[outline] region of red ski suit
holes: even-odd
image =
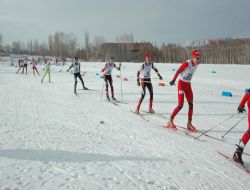
[[[250,111],[249,113],[250,107],[250,91],[248,92],[247,92],[241,101],[239,107],[243,108],[245,105],[247,101],[248,111],[248,129],[244,134],[242,137],[242,141],[244,144],[245,146],[248,142],[250,137]]]
[[[187,60],[186,62],[182,63],[182,64],[177,71],[173,79],[175,81],[179,75],[180,73],[181,75],[181,77],[178,82],[178,105],[173,111],[171,115],[171,120],[174,120],[175,117],[182,108],[184,104],[184,94],[186,98],[189,105],[188,118],[189,121],[192,121],[193,109],[193,94],[191,86],[191,80],[194,73],[198,65],[199,64],[193,65],[193,64],[191,60]]]

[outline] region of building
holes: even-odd
[[[103,43],[101,47],[100,52],[102,56],[102,61],[106,61],[109,57],[113,56],[114,57],[116,61],[127,62],[140,62],[144,60],[144,55],[145,51],[149,51],[151,54],[151,56],[152,58],[156,56],[155,50],[152,44],[150,43]]]

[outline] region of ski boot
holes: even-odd
[[[190,132],[195,132],[196,134],[197,130],[194,126],[193,126],[191,122],[189,121],[187,124],[187,130],[192,131]]]
[[[84,86],[83,89],[84,90],[90,90],[88,88]]]
[[[155,113],[155,111],[151,108],[153,107],[149,107],[149,111],[148,109],[149,113]]]
[[[236,151],[234,152],[233,159],[234,161],[241,164],[242,165],[244,165],[244,163],[242,159],[243,149],[244,148],[239,145],[236,145],[237,147]]]
[[[106,100],[109,101],[110,101],[109,95],[107,93],[106,95]]]
[[[170,129],[177,130],[176,126],[175,125],[171,119],[169,122],[168,122],[166,127]]]
[[[113,101],[117,101],[117,100],[113,95],[112,98]]]
[[[134,113],[136,114],[139,114],[139,109],[137,107]]]

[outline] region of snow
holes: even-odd
[[[164,79],[166,86],[158,86],[159,81],[156,74],[152,73],[152,77],[154,88],[154,110],[161,115],[142,112],[143,118],[132,113],[131,110],[135,110],[142,89],[136,86],[136,72],[139,68],[139,64],[133,63],[122,63],[122,77],[127,77],[129,81],[122,81],[123,102],[116,105],[106,102],[103,95],[101,100],[103,81],[97,74],[105,63],[82,63],[81,70],[87,72],[83,78],[87,87],[96,91],[81,91],[81,84],[78,80],[78,96],[73,94],[74,82],[73,75],[66,72],[67,66],[60,72],[61,66],[52,65],[51,84],[46,76],[42,85],[40,82],[42,77],[34,77],[29,66],[27,75],[15,74],[18,68],[9,66],[9,60],[0,63],[0,189],[32,189],[125,189],[222,189],[245,189],[250,185],[249,176],[236,166],[223,158],[215,151],[220,151],[231,157],[235,150],[238,140],[246,130],[248,125],[245,117],[225,138],[223,142],[203,136],[198,141],[184,134],[165,129],[159,126],[166,124],[171,113],[177,104],[177,86],[172,87],[168,85],[174,74],[173,68],[177,69],[179,64],[155,64],[158,68]],[[199,130],[205,131],[214,128],[209,135],[219,138],[245,115],[237,113],[237,107],[244,94],[244,90],[249,87],[250,76],[249,71],[250,67],[243,65],[210,65],[200,64],[192,80],[192,86],[194,94],[194,111],[193,122]],[[121,79],[116,77],[121,72],[113,70],[113,78],[116,98],[122,101],[121,90]],[[174,121],[179,125],[185,127],[187,120],[187,102]],[[149,102],[149,93],[147,93],[140,110],[147,111]],[[224,97],[220,95],[223,90],[232,91],[233,97]],[[250,157],[244,154],[243,159],[250,169]],[[245,153],[250,153],[250,147],[248,144],[245,149]],[[42,74],[42,67],[38,65],[38,69]],[[233,114],[232,119],[224,121]]]

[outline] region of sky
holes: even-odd
[[[90,36],[90,42],[97,36],[103,36],[107,42],[114,42],[117,36],[124,34],[133,34],[134,40],[138,42],[145,41],[160,45],[163,43],[179,43],[183,44],[187,41],[203,40],[242,36],[250,36],[250,0],[0,0],[0,32],[3,38],[3,45],[18,40],[22,41],[35,40],[43,41],[47,42],[48,36],[56,32],[73,33],[77,36],[78,42],[84,44],[84,35],[87,30]]]

